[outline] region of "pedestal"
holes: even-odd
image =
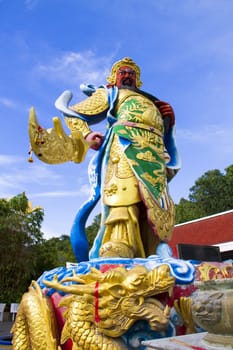
[[[220,345],[216,345],[215,347],[209,345],[205,342],[204,338],[207,334],[207,332],[202,332],[204,333],[198,333],[181,336],[166,338],[147,341],[142,342],[142,345],[146,346],[146,350],[150,350],[154,349],[161,350],[186,350],[190,349],[197,350],[220,350],[233,349],[232,347],[225,347]]]

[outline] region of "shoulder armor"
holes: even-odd
[[[101,113],[105,111],[108,107],[109,106],[107,92],[105,88],[99,88],[89,97],[83,101],[79,103],[69,107],[71,109],[80,114],[87,115],[96,115]]]

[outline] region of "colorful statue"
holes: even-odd
[[[102,204],[101,223],[100,229],[89,255],[90,259],[100,257],[121,257],[129,258],[140,257],[144,258],[152,254],[159,253],[161,246],[160,242],[167,242],[171,237],[175,215],[174,205],[169,193],[167,184],[177,172],[180,166],[174,138],[174,113],[172,107],[167,103],[159,100],[150,94],[139,89],[141,85],[140,76],[140,69],[131,58],[126,57],[114,64],[107,80],[107,85],[96,88],[92,85],[80,86],[88,98],[81,102],[68,108],[72,96],[71,92],[65,91],[57,100],[55,105],[63,114],[67,125],[71,131],[71,135],[67,136],[63,130],[60,120],[55,116],[53,129],[47,130],[38,125],[34,109],[30,113],[29,131],[32,150],[42,161],[52,164],[56,164],[68,161],[82,162],[89,147],[98,151],[89,165],[89,176],[92,189],[91,197],[78,212],[71,231],[71,243],[78,262],[88,260],[88,244],[85,232],[85,224],[90,213],[101,197]],[[107,131],[105,135],[91,130],[90,126],[104,119],[107,123]]]
[[[173,259],[166,243],[171,237],[175,216],[174,205],[168,190],[168,183],[178,171],[180,165],[174,138],[174,112],[170,105],[139,89],[141,85],[139,68],[131,58],[126,57],[114,64],[107,80],[108,84],[97,88],[92,85],[80,86],[87,97],[84,101],[68,107],[73,94],[66,90],[55,102],[56,108],[63,113],[66,124],[72,133],[67,136],[58,117],[53,118],[54,128],[46,130],[38,124],[34,108],[30,110],[29,131],[31,148],[39,159],[50,164],[57,164],[69,161],[82,162],[89,148],[96,150],[95,155],[89,165],[89,178],[92,189],[92,194],[89,200],[79,209],[71,231],[71,243],[78,262],[70,267],[62,267],[43,274],[37,281],[32,282],[28,292],[23,296],[13,330],[13,349],[22,350],[32,346],[35,350],[60,349],[64,350],[77,349],[84,350],[117,349],[145,349],[141,344],[141,339],[174,335],[175,329],[170,319],[170,306],[168,300],[175,284],[191,283],[194,277],[194,268],[190,264]],[[87,218],[100,198],[102,202],[101,225],[88,257],[88,245],[85,229]],[[91,125],[106,119],[107,129],[105,135],[91,130]],[[190,308],[184,300],[182,309],[188,310],[185,318],[189,320]]]
[[[194,333],[197,329],[196,322],[200,327],[210,324],[210,331],[216,330],[219,322],[221,331],[227,316],[220,322],[222,311],[226,314],[223,304],[229,308],[231,301],[224,304],[223,292],[206,296],[201,293],[196,293],[195,278],[202,280],[228,275],[232,279],[232,264],[220,266],[198,265],[171,257],[166,243],[171,236],[174,223],[174,205],[170,197],[167,184],[177,172],[180,166],[174,138],[174,113],[170,105],[139,89],[141,85],[139,67],[128,56],[113,65],[107,85],[96,88],[92,85],[81,87],[89,98],[71,107],[67,107],[73,95],[67,90],[58,99],[54,105],[63,113],[72,135],[66,136],[58,117],[54,117],[54,129],[47,130],[39,126],[34,109],[30,111],[29,132],[32,149],[39,159],[50,164],[56,164],[68,161],[82,162],[90,146],[97,151],[89,167],[89,176],[92,187],[92,196],[80,209],[75,219],[71,233],[71,242],[78,262],[44,272],[38,280],[32,282],[27,293],[23,295],[13,328],[13,350],[31,349],[40,350],[122,350],[145,350],[144,340]],[[85,231],[85,226],[88,216],[100,198],[102,202],[102,214],[100,228],[88,258],[88,246]],[[90,126],[104,119],[108,122],[106,135],[91,130]],[[224,344],[232,344],[232,326],[224,334]],[[210,334],[207,340],[222,343],[222,337],[214,337]],[[217,317],[209,323],[213,316]],[[214,303],[218,309],[213,309]],[[229,284],[232,289],[232,280]]]

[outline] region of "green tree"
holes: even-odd
[[[22,294],[27,288],[31,280],[34,276],[36,260],[33,248],[42,241],[43,235],[40,229],[44,214],[42,209],[38,208],[33,210],[29,210],[28,205],[28,200],[24,192],[8,200],[0,199],[0,244],[1,248],[0,261],[0,301],[8,303],[20,300]]]
[[[88,240],[89,245],[90,249],[93,244],[95,238],[100,227],[101,218],[101,214],[99,214],[95,216],[92,224],[86,228],[86,232]]]
[[[180,223],[191,220],[229,210],[233,209],[233,165],[231,165],[225,169],[225,174],[216,169],[208,171],[195,181],[195,185],[190,188],[189,201],[182,198],[176,206],[176,223]]]
[[[46,270],[49,270],[59,266],[65,266],[67,262],[76,262],[72,249],[70,242],[70,237],[66,235],[62,235],[61,237],[54,237],[48,240],[44,240],[39,244],[35,247],[37,254],[36,272],[37,278]]]
[[[224,210],[231,210],[233,207],[233,164],[225,169],[226,172],[224,180],[225,182],[225,186],[224,190],[225,196],[225,208],[229,208]]]
[[[182,223],[188,221],[189,221],[205,216],[205,214],[200,208],[197,203],[181,198],[178,205],[176,205],[176,224]]]
[[[233,165],[232,165],[225,169],[225,174],[216,169],[208,171],[196,181],[193,187],[191,187],[190,192],[189,198],[193,203],[197,203],[200,208],[206,215],[210,215],[232,209],[233,207]]]

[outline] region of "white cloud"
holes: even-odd
[[[22,159],[23,158],[15,157],[17,156],[7,155],[1,155],[0,153],[0,166],[3,165],[7,165],[14,164],[21,161]]]
[[[5,97],[0,97],[0,104],[6,107],[12,108],[16,108],[17,107],[15,101],[12,100]]]
[[[220,148],[225,149],[226,152],[232,152],[233,148],[232,129],[227,127],[223,125],[210,125],[212,124],[203,126],[201,129],[192,130],[190,129],[181,129],[181,128],[177,130],[177,139],[182,140],[186,142],[191,142],[200,144],[205,144],[211,146]]]
[[[39,2],[39,0],[25,0],[24,3],[25,6],[27,10],[30,10],[36,7],[36,6]]]
[[[82,169],[79,170],[78,176],[73,166],[71,170],[69,165],[64,167],[61,165],[56,167],[38,162],[32,164],[26,162],[25,158],[5,155],[0,155],[0,188],[1,198],[7,198],[12,197],[19,193],[26,192],[26,195],[31,198],[45,198],[82,197],[88,198],[91,193],[90,185],[86,183],[87,181],[87,176],[81,177]]]
[[[67,52],[58,57],[55,58],[48,63],[42,63],[36,67],[36,69],[40,75],[44,76],[48,79],[55,80],[53,79],[59,80],[65,82],[70,85],[72,82],[76,87],[77,82],[91,83],[98,84],[103,83],[103,77],[106,77],[108,75],[112,57],[97,57],[93,51],[90,50],[82,53],[76,52]]]
[[[33,166],[26,162],[24,158],[12,156],[4,155],[0,155],[0,170],[1,174],[0,181],[0,189],[1,197],[7,197],[15,195],[15,191],[19,193],[26,190],[31,186],[39,185],[43,184],[45,186],[55,182],[58,183],[58,180],[62,181],[62,175],[58,174],[51,168],[43,164],[33,164]]]
[[[36,197],[51,198],[60,197],[58,198],[67,197],[79,197],[84,195],[87,196],[91,194],[90,186],[86,185],[84,185],[78,190],[80,191],[74,191],[70,190],[64,191],[52,191],[35,193],[31,193],[30,196],[34,198]]]

